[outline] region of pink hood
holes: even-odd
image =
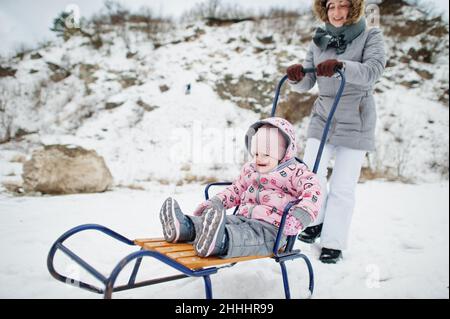
[[[272,126],[278,128],[285,138],[287,142],[287,147],[286,152],[283,158],[280,162],[280,164],[284,163],[296,157],[297,151],[297,145],[295,137],[295,132],[292,124],[283,118],[274,117],[261,120],[251,125],[246,135],[245,142],[248,152],[250,152],[251,142],[258,129],[259,128],[264,125],[267,124]]]

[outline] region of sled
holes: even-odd
[[[309,282],[308,289],[312,298],[314,291],[314,274],[312,265],[308,257],[299,250],[293,249],[297,236],[288,236],[286,245],[280,247],[281,240],[287,216],[291,207],[297,205],[301,200],[296,200],[288,204],[284,209],[277,236],[271,255],[265,256],[250,256],[226,259],[217,257],[211,257],[203,258],[196,256],[192,245],[185,243],[169,243],[160,238],[141,239],[131,240],[116,232],[101,225],[89,224],[76,227],[68,231],[59,237],[52,246],[47,257],[47,267],[51,275],[57,280],[104,296],[105,299],[111,299],[113,293],[193,277],[203,277],[206,299],[213,299],[213,294],[211,280],[211,276],[217,273],[222,269],[231,267],[249,261],[271,258],[280,265],[286,300],[291,298],[286,262],[291,260],[302,259],[308,268]],[[135,247],[139,250],[124,257],[115,267],[108,278],[64,245],[64,241],[76,234],[85,231],[95,231],[100,232],[126,245]],[[54,265],[54,258],[57,251],[61,251],[104,285],[99,287],[63,275],[56,271]],[[181,274],[137,282],[136,278],[140,268],[142,260],[147,257],[155,259],[179,272]],[[345,87],[345,76],[340,70],[336,70],[342,80],[327,121],[314,167],[312,172],[317,172],[332,120]],[[127,284],[116,286],[116,281],[119,275],[126,266],[134,261],[134,266]],[[284,76],[277,86],[276,93],[273,104],[271,116],[275,116],[279,97],[281,89],[288,77]],[[205,199],[209,200],[209,191],[211,187],[228,186],[232,184],[228,182],[208,184],[205,189]],[[315,72],[316,68],[304,69],[304,73]]]

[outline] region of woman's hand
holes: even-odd
[[[317,76],[320,76],[331,77],[335,74],[337,69],[341,69],[343,67],[343,63],[338,61],[339,60],[331,59],[325,61],[321,63],[317,66]]]
[[[299,82],[302,81],[305,75],[305,74],[303,71],[303,66],[300,64],[297,64],[290,66],[287,70],[288,79],[295,82]]]

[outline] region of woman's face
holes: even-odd
[[[348,16],[351,3],[347,0],[331,0],[327,2],[327,12],[329,21],[333,26],[338,28],[343,26],[346,23]]]

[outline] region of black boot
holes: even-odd
[[[308,227],[301,233],[298,236],[298,240],[299,240],[303,242],[311,244],[315,242],[317,238],[319,238],[321,234],[323,224],[319,224],[319,225]]]
[[[320,259],[321,262],[328,264],[335,264],[343,257],[342,255],[342,251],[340,250],[329,249],[327,248],[322,248],[322,251],[319,259]]]

